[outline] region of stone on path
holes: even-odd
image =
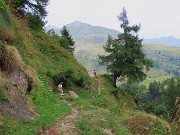
[[[75,98],[79,98],[79,96],[73,91],[68,91],[70,95],[71,96]]]
[[[62,93],[59,95],[64,96],[66,95]]]

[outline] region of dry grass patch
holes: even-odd
[[[19,70],[23,70],[25,66],[24,63],[23,63],[21,58],[16,48],[12,46],[6,46],[5,48],[6,54],[5,58],[6,68],[8,71],[17,70],[17,69]]]
[[[127,119],[127,123],[129,130],[130,128],[131,133],[136,134],[148,135],[159,134],[157,135],[169,134],[171,130],[171,129],[168,123],[162,120],[161,120],[155,116],[148,114],[146,114],[142,112],[131,112],[130,111],[129,116]]]

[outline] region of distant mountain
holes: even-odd
[[[105,70],[105,68],[98,65],[98,55],[104,53],[102,46],[106,43],[107,37],[109,33],[112,36],[116,37],[120,32],[115,30],[106,28],[99,26],[94,26],[84,23],[77,21],[71,23],[66,25],[66,26],[76,43],[75,57],[81,62],[81,64],[85,66],[87,70],[94,69],[96,69],[99,73],[103,73]],[[180,73],[180,39],[178,39],[174,37],[160,37],[162,38],[148,39],[144,39],[143,42],[143,48],[148,58],[152,59],[154,62],[154,68],[149,72],[149,76],[154,77],[165,75],[179,75]],[[54,26],[47,26],[45,30],[54,29],[57,34],[60,34],[61,29]]]
[[[102,44],[100,45],[105,44],[105,43],[107,39],[108,34],[112,36],[116,36],[119,32],[119,31],[107,28],[100,26],[93,26],[89,24],[80,22],[78,21],[76,21],[71,23],[66,25],[66,26],[70,33],[78,44]],[[54,29],[57,34],[61,34],[60,33],[61,28],[58,28],[50,25],[46,27],[46,30]]]
[[[170,37],[164,37],[149,39],[144,39],[143,42],[144,43],[159,44],[163,44],[167,45],[172,46],[180,47],[180,39],[176,38],[172,36],[168,36]]]
[[[119,31],[107,28],[100,26],[93,26],[89,24],[80,22],[78,21],[74,21],[76,22],[73,22],[69,24],[66,25],[67,29],[68,28],[72,35],[77,36],[82,36],[80,37],[85,36],[107,36],[109,34],[113,36],[116,36],[119,32]]]
[[[120,33],[119,31],[107,28],[100,26],[93,26],[89,24],[78,21],[76,21],[71,23],[66,25],[66,26],[70,33],[73,37],[77,45],[86,45],[84,44],[93,45],[104,45],[106,42],[108,34],[114,37],[116,37],[118,33]],[[145,39],[144,38],[143,43],[154,44],[164,44],[166,45],[180,47],[180,39],[176,38],[172,36],[168,36],[170,37],[164,37],[149,39]],[[56,33],[56,34],[60,34],[60,30],[62,29],[55,26],[49,25],[47,27],[46,25],[46,30],[54,29]]]
[[[51,29],[58,30],[59,29],[60,31],[60,28],[57,27],[52,25],[49,25],[44,28],[47,30],[47,31]]]

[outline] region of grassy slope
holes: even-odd
[[[52,77],[57,75],[62,72],[71,71],[73,75],[73,79],[75,79],[70,82],[69,81],[69,85],[73,83],[72,81],[75,81],[81,78],[83,78],[85,82],[83,83],[87,84],[90,79],[87,73],[85,68],[79,64],[79,62],[71,55],[66,51],[62,48],[58,46],[60,45],[55,41],[42,32],[34,32],[30,33],[30,32],[26,26],[22,25],[26,25],[21,22],[17,22],[18,26],[17,27],[18,32],[16,36],[16,40],[12,43],[17,48],[25,63],[26,64],[30,66],[36,70],[37,74],[46,78],[52,78]]]
[[[81,116],[79,120],[78,120],[76,124],[79,129],[81,135],[104,135],[106,131],[119,135],[141,134],[154,135],[159,135],[170,134],[170,128],[169,124],[163,120],[159,119],[158,117],[136,110],[137,108],[132,97],[129,95],[125,93],[120,96],[120,99],[116,99],[112,94],[110,94],[113,89],[108,79],[104,76],[103,78],[104,82],[103,84],[105,88],[102,92],[100,96],[97,95],[97,91],[94,93],[90,93],[86,92],[80,93],[80,98],[78,99],[71,99],[78,107],[81,111]],[[166,127],[169,131],[169,132],[166,131]]]
[[[67,105],[62,102],[59,98],[59,94],[55,94],[48,86],[58,87],[52,83],[54,82],[52,78],[60,73],[71,73],[71,77],[66,84],[70,86],[65,89],[74,89],[79,87],[74,83],[83,80],[84,85],[88,85],[90,81],[90,78],[85,69],[82,65],[80,65],[76,59],[66,51],[58,45],[58,43],[49,37],[43,32],[37,31],[30,31],[26,24],[24,20],[18,20],[14,18],[14,34],[15,32],[14,39],[12,45],[16,47],[24,63],[28,66],[32,67],[36,71],[37,75],[40,80],[39,87],[33,90],[30,95],[23,95],[25,102],[33,108],[38,114],[36,119],[31,121],[12,120],[8,118],[4,117],[2,120],[0,117],[0,134],[9,135],[13,134],[22,135],[29,135],[36,134],[42,129],[52,126],[55,122],[71,112],[71,108]],[[0,86],[0,101],[6,100],[5,91],[4,85]],[[6,79],[6,75],[5,75],[0,72],[0,81],[5,83]]]
[[[25,64],[35,69],[40,80],[39,89],[34,89],[30,95],[23,95],[25,100],[38,113],[38,117],[32,121],[14,121],[4,118],[3,123],[4,124],[0,124],[0,133],[9,135],[13,134],[18,135],[29,135],[36,134],[39,130],[50,127],[55,122],[71,112],[71,108],[62,102],[59,98],[59,96],[50,90],[47,85],[49,81],[52,82],[52,77],[62,72],[69,71],[74,75],[74,80],[78,80],[80,76],[81,77],[85,78],[85,85],[90,81],[90,79],[84,67],[83,67],[70,55],[62,48],[58,47],[58,43],[50,38],[42,32],[32,32],[27,28],[26,24],[21,21],[16,20],[16,34],[14,38],[13,44],[18,50]],[[124,135],[139,132],[144,132],[145,124],[150,121],[152,121],[153,125],[148,125],[148,131],[154,133],[164,133],[164,127],[161,123],[167,123],[161,121],[155,117],[142,112],[136,111],[134,110],[136,107],[132,98],[128,95],[123,95],[120,100],[116,100],[115,97],[110,94],[112,87],[110,84],[108,79],[106,77],[104,85],[107,89],[103,91],[101,96],[97,96],[97,92],[93,93],[89,93],[86,91],[80,91],[80,98],[73,101],[77,104],[77,105],[81,111],[82,118],[77,121],[77,125],[79,129],[81,134],[87,135],[96,134],[104,134],[102,130],[107,129],[117,134]],[[4,76],[0,74],[0,81],[5,80]],[[69,82],[73,85],[69,88],[76,88],[72,82]],[[4,98],[2,96],[0,99]]]
[[[147,57],[148,57],[154,61],[154,67],[149,73],[148,72],[149,76],[154,77],[167,75],[172,75],[172,73],[179,72],[180,72],[180,68],[177,66],[180,66],[180,48],[178,47],[174,47],[165,45],[149,44],[145,44],[144,47],[145,53],[146,51]]]
[[[172,76],[172,72],[176,72],[174,71],[180,72],[180,65],[179,66],[180,61],[180,48],[178,47],[172,47],[164,45],[149,44],[145,44],[144,47],[145,52],[149,58],[153,60],[155,63],[155,67],[153,68],[147,73],[150,78],[159,81],[159,78],[157,77],[163,78],[160,76],[164,76],[164,78],[171,76]],[[97,73],[99,73],[101,74],[105,72],[105,67],[100,67],[98,64],[98,55],[104,54],[104,52],[101,45],[97,46],[91,45],[86,44],[82,46],[83,45],[77,44],[79,45],[77,50],[76,51],[75,55],[80,62],[88,69],[86,70],[92,69],[96,69]],[[83,54],[83,59],[82,57]]]

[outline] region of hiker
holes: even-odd
[[[63,82],[59,82],[61,83],[58,85],[58,89],[63,95],[63,91],[62,88]]]
[[[96,77],[96,71],[94,69],[94,77]]]

